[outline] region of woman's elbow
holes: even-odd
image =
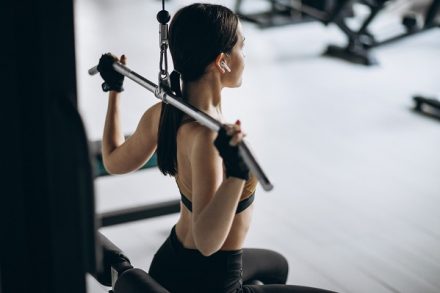
[[[106,172],[111,175],[114,175],[119,174],[111,167],[110,166],[110,165],[104,163],[103,165]]]
[[[121,170],[114,164],[110,161],[103,158],[103,165],[107,173],[114,175],[118,174],[122,174]]]
[[[210,256],[219,250],[219,248],[207,245],[196,245],[197,249],[203,256],[208,257]]]
[[[221,244],[217,241],[213,240],[212,237],[209,236],[205,234],[198,237],[195,235],[194,239],[195,245],[197,249],[203,256],[207,257],[211,255],[220,250],[221,246]]]

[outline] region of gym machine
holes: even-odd
[[[2,95],[3,99],[2,116],[9,137],[2,141],[4,155],[2,159],[3,175],[0,211],[1,240],[0,261],[0,292],[5,293],[86,293],[86,273],[95,271],[99,263],[95,247],[97,222],[95,221],[92,170],[84,128],[77,110],[77,93],[75,52],[73,0],[59,1],[54,0],[40,1],[25,0],[19,1],[2,1],[1,17],[2,27],[7,27],[2,36],[2,56],[8,56],[1,61],[2,82],[5,86]]]
[[[268,0],[270,7],[268,10],[255,13],[243,13],[243,0],[237,0],[235,4],[235,11],[241,19],[257,24],[261,28],[268,28],[314,21],[316,20],[320,21],[326,25],[331,22],[334,17],[340,14],[348,16],[352,15],[351,9],[344,3],[350,1],[326,0]],[[346,10],[341,11],[342,7]]]
[[[381,41],[376,40],[375,36],[369,31],[369,26],[380,12],[392,0],[359,0],[358,3],[365,5],[369,9],[369,13],[358,29],[351,29],[347,24],[347,17],[341,14],[335,16],[332,20],[347,37],[347,46],[341,47],[329,45],[324,55],[344,59],[351,62],[364,65],[370,65],[377,64],[376,59],[370,53],[370,49],[393,42],[412,35],[426,31],[432,28],[438,27],[440,23],[437,18],[440,7],[440,0],[433,0],[423,17],[423,22],[419,21],[421,15],[409,14],[403,17],[402,24],[405,28],[405,32]],[[349,5],[349,1],[344,1],[343,5]]]
[[[101,269],[93,273],[94,278],[103,285],[112,288],[108,293],[146,293],[150,292],[161,293],[169,292],[165,289],[158,291],[158,288],[162,287],[149,275],[144,271],[138,268],[134,268],[131,264],[129,258],[125,256],[121,249],[114,244],[102,234],[98,232],[97,242],[99,242],[102,255]]]
[[[416,96],[414,96],[413,99],[415,103],[415,105],[414,110],[425,115],[429,116],[433,118],[440,119],[440,99],[432,97]]]
[[[371,24],[391,0],[296,0],[268,0],[271,6],[270,10],[259,13],[249,14],[242,13],[243,0],[236,0],[235,12],[244,20],[255,23],[261,28],[271,27],[313,20],[317,20],[326,25],[333,23],[347,36],[347,45],[341,47],[333,45],[329,45],[324,53],[325,56],[340,58],[357,64],[370,65],[377,64],[377,60],[370,53],[370,49],[396,41],[415,34],[427,31],[440,25],[438,18],[440,7],[440,0],[433,0],[424,14],[418,14],[412,13],[403,17],[402,24],[405,29],[404,32],[380,41],[373,35],[369,29]],[[353,5],[358,4],[365,6],[368,10],[368,14],[359,27],[355,29],[350,27],[347,23],[348,18],[355,16]]]
[[[102,256],[101,269],[93,274],[96,280],[103,285],[112,288],[108,293],[147,293],[151,292],[158,293],[169,293],[169,291],[164,288],[148,274],[143,270],[132,266],[128,257],[124,255],[123,251],[102,234],[98,232],[97,242],[99,243]],[[245,282],[245,284],[262,285],[264,283],[256,279]]]

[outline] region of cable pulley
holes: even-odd
[[[168,23],[171,19],[169,12],[165,8],[165,2],[166,1],[162,0],[162,10],[158,12],[157,17],[159,24],[159,40],[160,54],[158,83],[159,87],[162,87],[168,89],[170,88],[170,81],[168,67],[168,46],[169,48],[168,39]]]

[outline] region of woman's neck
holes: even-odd
[[[184,83],[183,88],[184,94],[187,98],[189,103],[200,110],[221,121],[222,120],[221,103],[221,94],[222,86],[220,80],[213,75],[207,73],[200,79],[196,81]]]

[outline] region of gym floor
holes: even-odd
[[[369,293],[374,292],[440,293],[440,153],[440,121],[413,113],[411,97],[415,94],[440,95],[440,29],[435,29],[374,50],[380,65],[366,67],[320,56],[327,44],[344,44],[344,36],[333,26],[326,27],[316,22],[303,24],[262,30],[249,23],[243,23],[246,39],[246,68],[242,88],[224,91],[224,112],[231,122],[240,118],[254,152],[276,187],[271,193],[258,189],[254,218],[245,246],[274,249],[285,255],[290,263],[289,283],[320,287],[341,292]],[[100,89],[101,79],[87,76],[87,69],[96,64],[102,53],[125,54],[132,69],[153,81],[157,79],[159,59],[157,11],[161,8],[160,1],[75,0],[77,76],[80,108],[90,140],[100,139],[104,123],[107,97]],[[173,178],[164,177],[156,168],[125,175],[99,178],[95,181],[97,210],[101,212],[179,198]],[[154,253],[168,234],[178,215],[172,215],[107,228],[100,230],[128,255],[134,266],[147,270]],[[145,109],[157,102],[153,95],[131,82],[126,80],[122,109],[124,133],[132,133]],[[194,1],[167,0],[167,9],[172,14],[180,7]],[[107,292],[108,288],[102,287],[91,276],[88,283],[89,293]],[[382,20],[388,27],[398,16],[390,9]],[[232,7],[235,1],[230,1],[214,1]],[[376,30],[382,34],[386,29],[379,23]],[[259,1],[244,1],[258,6]]]

